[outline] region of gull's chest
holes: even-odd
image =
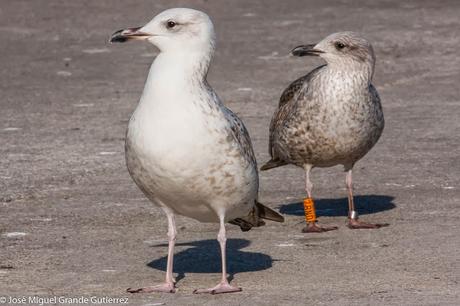
[[[221,105],[220,100],[204,79],[203,63],[195,64],[189,57],[183,58],[160,53],[152,66],[140,101],[130,120],[126,138],[126,160],[128,169],[133,179],[142,191],[156,204],[169,207],[177,213],[205,222],[218,222],[218,215],[225,211],[226,218],[235,218],[246,214],[253,204],[257,193],[257,172],[254,165],[250,164],[241,153],[239,144],[233,134],[231,123],[227,117],[226,109]]]
[[[230,141],[228,122],[217,113],[209,112],[198,114],[193,110],[176,112],[172,115],[163,112],[163,116],[151,113],[148,117],[142,110],[136,110],[130,121],[126,141],[126,160],[129,172],[136,183],[153,202],[160,201],[165,205],[174,209],[177,213],[194,218],[203,222],[216,221],[216,207],[225,203],[225,210],[230,210],[229,215],[239,216],[244,214],[257,193],[257,173],[251,166],[244,163],[244,159],[235,153],[239,152],[236,147],[234,141]]]
[[[304,99],[300,101],[298,110],[307,121],[310,127],[331,134],[330,137],[342,137],[346,136],[353,137],[360,135],[364,128],[376,119],[375,108],[379,105],[376,105],[369,93],[368,86],[361,85],[361,78],[345,75],[326,74],[313,83]]]
[[[192,176],[199,172],[205,165],[204,161],[211,162],[219,155],[218,149],[215,145],[223,135],[224,128],[217,112],[206,112],[195,105],[180,107],[172,105],[156,109],[144,109],[141,104],[130,120],[127,135],[127,139],[131,147],[131,153],[136,154],[141,163],[153,174],[157,176],[170,176],[178,172],[183,176],[188,174]]]

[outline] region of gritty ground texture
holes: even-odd
[[[460,305],[460,300],[460,207],[459,151],[460,135],[460,56],[460,3],[456,1],[277,1],[44,1],[2,0],[0,8],[0,89],[0,296],[128,297],[131,305]],[[387,125],[380,142],[355,168],[357,204],[363,220],[392,223],[389,227],[378,230],[350,230],[345,226],[347,205],[344,174],[341,168],[313,170],[314,193],[321,222],[326,225],[340,225],[339,230],[322,234],[301,234],[303,223],[301,200],[305,196],[302,170],[289,166],[261,173],[260,201],[285,213],[285,224],[272,224],[244,233],[234,226],[228,225],[228,247],[229,269],[233,283],[243,287],[242,293],[216,296],[192,294],[193,289],[213,286],[219,281],[220,257],[216,238],[218,226],[180,217],[175,262],[179,290],[177,294],[127,294],[126,288],[153,284],[163,280],[166,263],[166,218],[159,209],[150,204],[130,179],[124,163],[123,143],[127,122],[141,94],[149,66],[158,51],[148,43],[107,44],[110,34],[120,28],[142,25],[162,10],[177,6],[186,6],[205,10],[214,20],[218,39],[217,51],[208,79],[229,107],[241,116],[250,132],[259,164],[267,160],[268,124],[282,91],[290,82],[323,62],[317,58],[293,58],[288,56],[290,49],[299,44],[316,42],[332,32],[350,30],[364,33],[373,43],[377,58],[374,83],[381,94]]]

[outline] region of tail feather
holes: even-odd
[[[281,214],[274,210],[268,207],[257,201],[256,200],[256,205],[258,208],[258,214],[259,218],[260,218],[277,222],[284,222],[284,218]]]
[[[268,170],[274,168],[282,166],[289,164],[288,163],[279,159],[271,159],[271,160],[264,164],[260,169],[262,171]]]
[[[248,216],[243,217],[234,219],[229,221],[229,223],[240,226],[242,231],[249,231],[253,227],[259,227],[265,225],[265,223],[262,219],[270,220],[277,222],[284,222],[284,218],[281,214],[270,208],[260,203],[256,199],[255,205],[253,209]]]

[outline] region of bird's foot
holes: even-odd
[[[128,287],[127,292],[132,293],[144,293],[157,292],[170,293],[174,293],[177,291],[173,282],[165,282],[165,283],[158,285],[140,288],[137,289],[133,288],[129,288]]]
[[[226,280],[226,282],[222,282],[216,286],[211,288],[205,289],[197,289],[192,292],[195,294],[208,293],[213,294],[217,294],[228,293],[239,292],[243,290],[241,289],[243,288],[231,286]]]
[[[349,219],[348,226],[351,229],[375,229],[388,226],[390,224],[386,223],[375,223],[377,224],[363,222],[358,220],[359,219]]]
[[[302,229],[302,232],[305,233],[320,233],[335,230],[339,229],[338,228],[337,226],[325,227],[327,226],[319,226],[314,222],[309,222],[306,227]]]

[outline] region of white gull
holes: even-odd
[[[177,8],[164,11],[143,27],[120,30],[112,35],[111,42],[124,42],[130,40],[147,40],[161,50],[151,67],[140,102],[130,120],[126,140],[126,159],[129,172],[138,186],[151,201],[163,209],[168,219],[168,235],[169,241],[166,280],[164,284],[138,289],[129,289],[128,292],[176,292],[173,275],[173,250],[176,238],[175,214],[179,214],[204,222],[221,223],[218,235],[222,258],[222,281],[213,288],[195,290],[195,293],[219,293],[240,291],[242,289],[229,285],[226,274],[226,239],[225,222],[236,224],[244,230],[264,224],[259,218],[283,222],[283,217],[274,211],[258,203],[258,171],[249,135],[241,120],[225,106],[207,82],[206,77],[214,48],[215,36],[212,22],[206,13],[191,9]]]

